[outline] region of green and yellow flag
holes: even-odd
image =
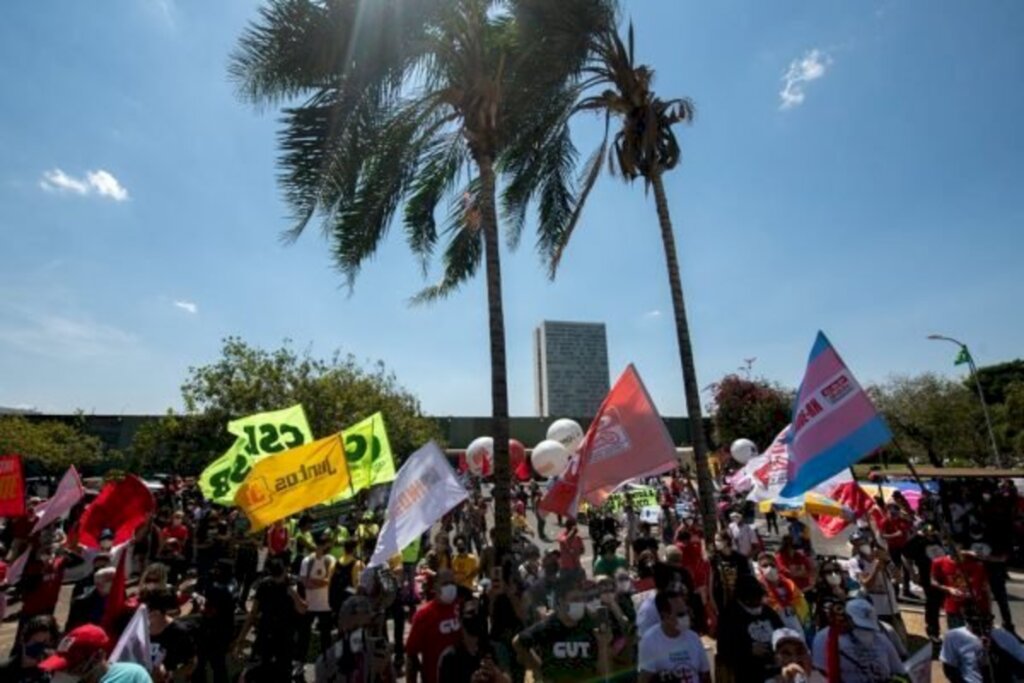
[[[259,531],[274,522],[329,500],[343,490],[351,487],[351,479],[340,435],[336,434],[289,450],[272,457],[266,457],[256,462],[235,495],[235,502],[248,517],[254,531]]]
[[[353,497],[355,493],[375,485],[394,481],[396,474],[393,455],[384,422],[383,415],[379,412],[342,431],[345,453],[351,477],[351,489],[342,493],[329,502],[336,503]]]
[[[234,505],[235,494],[255,463],[265,456],[283,452],[289,449],[311,442],[313,438],[302,405],[297,404],[289,408],[252,415],[229,422],[227,426],[228,431],[236,436],[236,441],[226,453],[216,460],[203,471],[199,479],[200,489],[208,500],[225,505]]]
[[[961,348],[955,360],[955,365],[970,364],[972,359],[968,350],[966,347],[961,347]]]

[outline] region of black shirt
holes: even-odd
[[[29,668],[23,668],[21,664],[21,658],[16,649],[16,654],[8,660],[0,665],[0,681],[7,683],[45,683],[50,680],[49,675],[44,673],[34,666]]]
[[[483,650],[478,650],[477,654],[472,654],[461,644],[457,647],[446,651],[441,657],[439,664],[439,673],[438,680],[444,683],[470,683],[473,675],[480,667],[483,654]]]
[[[719,624],[717,637],[718,647],[717,655],[735,675],[737,681],[764,681],[776,673],[777,669],[771,645],[772,632],[785,626],[777,613],[767,606],[763,606],[759,614],[753,615],[737,603],[733,603],[722,615]],[[761,643],[764,647],[763,653],[757,656],[753,654],[753,643]]]
[[[179,621],[172,621],[159,635],[150,635],[151,651],[151,657],[154,667],[162,664],[169,674],[179,668],[187,664],[196,656],[196,645],[192,629],[189,624]]]
[[[658,550],[659,546],[658,540],[652,537],[644,537],[642,536],[635,539],[632,543],[633,552],[635,556],[639,556],[643,551],[650,550],[656,554]]]
[[[295,616],[295,605],[290,593],[290,584],[278,582],[268,577],[258,582],[255,593],[255,599],[259,605],[259,614],[257,626],[258,637],[264,639],[282,637],[290,640],[292,636],[292,628]]]
[[[502,593],[495,598],[491,607],[491,638],[496,642],[510,645],[513,637],[521,631],[524,625],[516,612],[511,598],[506,594]]]
[[[545,683],[553,683],[583,681],[596,679],[598,674],[598,646],[594,632],[596,625],[588,616],[572,626],[566,626],[556,614],[519,633],[519,644],[538,653],[542,662],[541,675]]]

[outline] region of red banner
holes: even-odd
[[[98,497],[86,507],[79,521],[79,540],[82,545],[91,548],[99,548],[99,538],[104,529],[111,529],[114,534],[113,544],[116,546],[133,539],[134,531],[145,522],[156,506],[153,496],[144,483],[134,475],[128,475],[122,480],[105,484]]]
[[[25,485],[21,459],[19,455],[11,454],[0,456],[0,517],[20,517],[26,515],[25,502]]]

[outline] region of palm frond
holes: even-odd
[[[414,305],[429,303],[446,297],[453,293],[465,282],[475,275],[481,263],[483,254],[483,232],[480,228],[477,208],[479,199],[480,185],[479,178],[474,178],[467,184],[459,195],[453,197],[450,202],[450,209],[447,219],[445,233],[449,235],[449,240],[442,259],[443,275],[438,283],[425,288],[415,295],[410,301]]]
[[[437,240],[435,213],[436,206],[449,191],[467,160],[465,142],[460,133],[453,132],[438,137],[437,141],[424,150],[419,168],[409,188],[410,194],[405,204],[404,219],[408,242],[413,253],[420,257],[422,269],[426,273],[430,257]]]

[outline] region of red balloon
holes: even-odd
[[[510,439],[509,444],[509,457],[510,469],[514,472],[525,459],[526,454],[524,445],[519,441],[515,439]]]

